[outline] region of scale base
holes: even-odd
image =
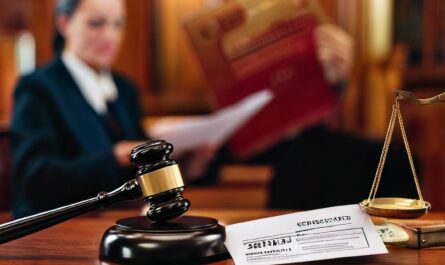
[[[214,262],[229,258],[231,257],[224,245],[225,237],[225,232],[224,227],[218,224],[217,220],[212,218],[191,216],[184,216],[173,219],[163,223],[156,223],[143,216],[139,216],[118,220],[115,226],[109,228],[103,235],[100,247],[100,256],[101,260],[119,263],[130,264],[200,264]]]

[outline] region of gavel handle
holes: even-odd
[[[19,219],[0,225],[0,244],[22,237],[41,230],[75,217],[93,210],[100,208],[105,208],[117,202],[140,198],[141,194],[140,188],[137,180],[130,180],[119,188],[109,193],[103,192],[99,193],[96,197],[48,211]]]

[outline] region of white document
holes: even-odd
[[[166,140],[174,145],[177,154],[203,145],[208,145],[219,146],[223,143],[235,132],[252,117],[261,110],[273,99],[273,95],[272,91],[268,89],[264,89],[248,96],[239,101],[216,112],[210,115],[188,118],[179,120],[174,118],[166,118],[159,121],[152,126],[149,131],[149,135],[153,138]]]
[[[387,250],[368,215],[362,212],[358,205],[347,205],[327,208],[267,218],[238,224],[226,226],[226,239],[225,244],[231,255],[236,265],[280,264],[366,255],[387,253]]]

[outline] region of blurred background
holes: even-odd
[[[393,100],[393,89],[410,90],[420,97],[428,97],[445,91],[445,19],[445,0],[319,0],[328,19],[344,29],[355,38],[355,62],[347,86],[343,104],[337,119],[333,120],[331,126],[337,130],[347,131],[371,139],[384,139]],[[122,51],[114,67],[132,79],[138,86],[147,127],[157,117],[191,115],[210,113],[213,108],[212,95],[204,80],[201,70],[183,30],[182,23],[184,19],[203,8],[210,1],[198,0],[127,0],[128,18],[125,35],[132,37],[125,40]],[[8,162],[7,138],[12,105],[12,92],[18,77],[51,60],[52,55],[53,0],[0,0],[0,136],[0,175],[6,175]],[[424,107],[405,105],[402,109],[411,146],[418,159],[423,183],[424,198],[431,202],[435,210],[445,210],[445,202],[442,190],[445,186],[445,104]],[[238,168],[238,174],[267,174],[267,169],[260,172],[241,173],[243,169]],[[7,192],[6,185],[0,183],[0,194]],[[235,174],[225,172],[229,176]]]

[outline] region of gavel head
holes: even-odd
[[[144,199],[149,205],[149,209],[147,213],[147,217],[152,220],[158,222],[162,222],[180,216],[189,209],[190,205],[189,200],[183,198],[184,184],[178,165],[174,160],[170,159],[170,155],[173,150],[173,145],[164,141],[160,140],[143,144],[138,146],[133,149],[130,158],[131,162],[137,166],[138,170],[136,174]]]

